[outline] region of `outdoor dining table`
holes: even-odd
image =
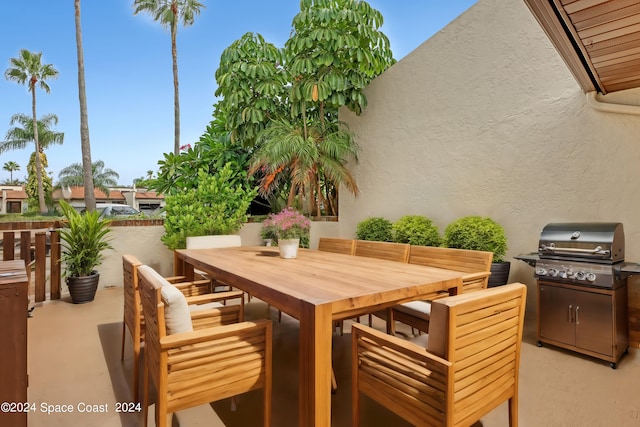
[[[176,271],[192,280],[194,268],[208,273],[214,278],[248,293],[300,320],[300,332],[299,426],[331,426],[331,379],[332,359],[331,354],[333,322],[380,310],[400,303],[419,299],[425,295],[440,291],[455,294],[462,290],[462,272],[365,257],[312,250],[300,249],[296,259],[279,258],[278,247],[243,247],[217,249],[185,249],[176,251]]]

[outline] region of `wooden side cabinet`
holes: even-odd
[[[538,281],[538,315],[537,322],[538,344],[547,343],[604,360],[609,361],[612,368],[616,368],[618,360],[628,349],[627,290],[626,282],[616,289],[591,288],[552,282]]]
[[[0,379],[0,403],[8,402],[11,406],[0,411],[0,426],[14,427],[27,426],[27,413],[18,411],[27,400],[27,333],[28,301],[28,284],[24,260],[15,260],[13,261],[0,261]]]

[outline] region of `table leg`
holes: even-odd
[[[331,379],[332,359],[331,355],[332,331],[331,305],[313,305],[302,301],[300,321],[300,377],[299,400],[299,426],[304,427],[315,426],[329,427],[331,423]]]

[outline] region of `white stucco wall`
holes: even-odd
[[[383,216],[393,221],[406,214],[422,214],[430,218],[443,230],[448,223],[461,216],[472,215],[491,216],[505,227],[509,243],[508,257],[536,250],[540,230],[549,222],[588,221],[616,221],[625,224],[627,260],[640,261],[640,190],[640,116],[621,115],[598,112],[587,106],[585,96],[560,57],[522,0],[480,0],[477,4],[379,77],[367,88],[368,106],[359,118],[344,108],[340,118],[348,123],[362,149],[359,163],[353,167],[362,194],[355,198],[343,190],[340,201],[340,236],[353,237],[358,222],[369,216]],[[510,279],[533,284],[532,268],[513,259]],[[640,104],[638,93],[627,93],[615,98]]]
[[[110,236],[113,249],[104,252],[104,262],[97,268],[101,275],[99,287],[116,286],[122,286],[122,254],[133,254],[143,263],[149,265],[165,277],[173,274],[173,253],[161,242],[161,237],[164,233],[164,226],[114,226]],[[320,222],[311,223],[310,244],[310,249],[317,249],[319,237],[337,237],[339,233],[337,222]],[[261,223],[245,223],[239,233],[244,246],[256,246],[263,245],[264,241],[260,238]],[[64,285],[62,291],[65,296],[68,291]]]

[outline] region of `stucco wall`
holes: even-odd
[[[157,226],[114,226],[110,237],[113,249],[104,252],[104,261],[98,269],[101,275],[99,287],[114,286],[122,286],[122,254],[133,254],[143,263],[151,266],[164,276],[173,275],[173,252],[166,248],[160,239],[164,232],[164,228],[161,224]],[[310,248],[316,249],[319,237],[338,237],[338,222],[321,222],[311,222]],[[239,232],[244,246],[255,246],[264,244],[260,236],[261,223],[246,223]],[[63,286],[62,292],[66,295],[67,287]]]
[[[368,106],[359,118],[344,109],[339,117],[348,123],[362,148],[359,163],[353,167],[361,192],[357,199],[343,191],[340,200],[340,236],[353,237],[358,222],[369,216],[384,216],[393,221],[405,214],[421,214],[429,217],[443,230],[448,223],[461,216],[474,215],[491,216],[505,227],[509,243],[508,257],[536,250],[540,230],[549,222],[586,221],[620,221],[625,227],[627,260],[640,261],[640,196],[637,184],[640,180],[640,116],[621,115],[598,112],[587,106],[585,96],[560,57],[522,0],[480,0],[477,4],[379,77],[367,88]],[[513,259],[510,280],[534,284],[532,268]],[[638,103],[640,98],[636,92],[614,97]]]

